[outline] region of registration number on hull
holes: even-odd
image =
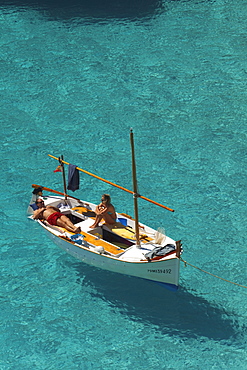
[[[167,274],[171,274],[172,270],[173,269],[148,269],[148,272],[153,273],[160,273]]]

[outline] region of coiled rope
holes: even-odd
[[[199,270],[205,273],[215,277],[229,283],[236,285],[240,287],[245,288],[247,289],[247,286],[242,285],[228,280],[211,273],[208,272],[196,266],[191,264],[184,260],[183,259],[181,256],[180,259],[183,263],[184,261],[185,267],[190,264],[190,266]]]

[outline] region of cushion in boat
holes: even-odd
[[[34,203],[32,204],[30,204],[30,206],[34,211],[38,209],[38,206]]]

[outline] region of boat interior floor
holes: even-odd
[[[95,247],[99,246],[103,247],[105,252],[113,256],[119,256],[126,253],[128,249],[136,244],[135,230],[130,226],[122,223],[118,221],[113,224],[100,223],[96,228],[91,228],[95,218],[95,212],[82,206],[79,206],[65,211],[64,213],[70,219],[73,224],[81,228],[80,234],[82,235],[85,242]],[[140,229],[140,237],[142,244],[153,242],[155,240],[149,237]],[[67,238],[62,234],[68,235],[70,238],[73,233],[69,232],[65,229],[54,226],[53,230],[60,230],[62,235],[58,235],[62,238]],[[44,223],[49,226],[47,222]]]

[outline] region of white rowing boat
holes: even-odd
[[[38,190],[34,191],[28,210],[29,217],[32,219],[33,209],[35,204],[35,200],[42,195],[46,206],[52,206],[56,207],[71,220],[73,224],[81,229],[80,233],[74,234],[61,227],[51,225],[45,220],[36,220],[55,244],[71,255],[88,264],[96,267],[114,272],[150,280],[164,285],[167,289],[177,290],[179,283],[179,278],[181,247],[181,242],[173,239],[165,235],[163,231],[159,230],[155,230],[150,227],[139,222],[137,208],[137,198],[141,198],[148,199],[137,194],[135,174],[135,164],[133,154],[133,140],[132,143],[132,167],[134,174],[133,178],[134,190],[133,192],[112,183],[111,184],[129,192],[134,194],[135,206],[135,218],[122,213],[117,213],[117,221],[113,224],[108,224],[103,221],[97,227],[91,228],[95,218],[96,205],[87,201],[79,199],[57,191],[37,185],[32,186]],[[60,195],[53,195],[43,196],[43,190]],[[69,164],[62,159],[50,156],[59,160],[61,165]],[[111,183],[95,175],[93,175],[103,181]],[[91,175],[87,171],[77,168],[81,171]],[[158,202],[150,201],[161,206]],[[171,210],[167,207],[162,207]]]

